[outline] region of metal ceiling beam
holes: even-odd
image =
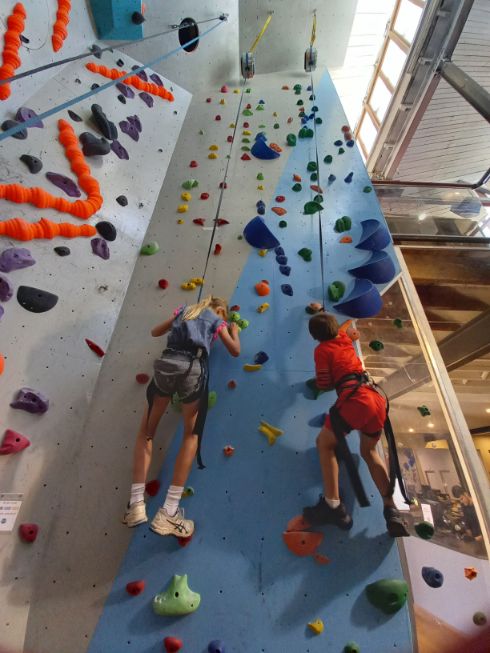
[[[444,79],[482,115],[486,120],[490,122],[490,94],[472,78],[457,66],[450,61],[445,61],[441,63],[440,71],[441,77]]]

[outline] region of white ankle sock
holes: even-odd
[[[163,507],[168,516],[174,516],[178,509],[180,500],[182,496],[184,490],[184,486],[175,486],[171,485],[168,490],[165,501]]]
[[[325,497],[325,500],[328,505],[333,509],[335,509],[339,507],[340,505],[340,500],[338,499],[330,499]]]
[[[130,506],[139,501],[144,501],[145,483],[133,483],[131,486],[131,491],[129,503]]]

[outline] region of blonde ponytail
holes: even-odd
[[[205,309],[211,309],[222,308],[228,315],[228,306],[226,300],[210,295],[198,303],[188,306],[185,310],[183,316],[183,320],[195,320]]]

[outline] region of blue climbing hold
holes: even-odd
[[[370,280],[372,283],[377,284],[386,283],[390,281],[394,278],[396,272],[394,263],[390,255],[385,251],[373,251],[369,259],[363,264],[349,270],[350,274],[357,278],[362,278]]]
[[[279,267],[280,273],[286,276],[289,276],[291,272],[291,267],[287,265],[280,265]]]
[[[444,576],[440,571],[433,567],[429,567],[423,566],[421,572],[423,578],[427,585],[433,588],[440,588],[443,584],[444,580]]]
[[[281,286],[281,290],[283,293],[284,294],[289,296],[293,296],[293,290],[290,284],[282,284]]]
[[[220,640],[214,640],[209,643],[208,648],[208,653],[227,653],[224,643]]]
[[[367,279],[356,279],[354,287],[346,298],[341,302],[334,305],[334,309],[341,313],[353,318],[362,318],[373,317],[378,314],[382,307],[383,301],[379,292],[372,282]]]
[[[332,174],[330,174],[328,178],[328,183],[330,184],[332,183],[336,180],[336,176]]]
[[[257,364],[263,365],[264,364],[269,360],[269,356],[263,351],[259,351],[254,357],[254,363]]]
[[[348,140],[346,143],[346,145],[347,147],[352,148],[354,146],[355,142],[354,140]]]
[[[253,247],[260,249],[273,249],[279,245],[279,242],[274,235],[265,224],[263,219],[257,215],[244,228],[243,234],[247,242]]]
[[[351,183],[353,178],[353,172],[350,172],[344,179],[345,183]]]
[[[361,221],[362,232],[359,243],[356,246],[356,248],[366,250],[383,250],[391,241],[391,236],[386,226],[374,219],[369,219]]]
[[[260,215],[264,215],[265,213],[266,206],[264,202],[262,200],[258,200],[256,204],[257,213]]]
[[[258,138],[251,149],[251,154],[255,157],[262,160],[266,160],[275,159],[280,156],[279,152],[275,151],[274,149],[270,148],[262,138]]]
[[[335,146],[338,147],[342,146],[343,145],[343,141],[341,140],[336,140],[334,143]]]
[[[265,104],[265,101],[262,99],[260,99],[259,102],[259,104]]]
[[[264,141],[267,141],[267,137],[265,133],[265,132],[260,131],[262,132],[258,132],[254,139],[256,142],[259,138],[260,139]]]
[[[280,254],[276,255],[276,262],[281,265],[286,265],[288,261],[288,257],[283,254]]]

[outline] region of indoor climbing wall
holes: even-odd
[[[306,304],[322,297],[317,213],[321,205],[327,285],[335,300],[327,300],[327,308],[354,299],[338,318],[376,310],[382,291],[398,274],[382,215],[356,147],[350,141],[345,118],[328,75],[316,75],[316,98],[310,100],[309,75],[257,75],[245,88],[242,103],[232,84],[194,97],[146,239],[160,242],[158,254],[138,262],[102,372],[79,456],[82,464],[68,501],[90,517],[71,522],[75,534],[70,566],[82,555],[85,578],[65,570],[59,556],[64,526],[57,527],[47,565],[58,580],[48,603],[35,609],[38,615],[54,609],[59,621],[70,612],[59,578],[76,593],[102,598],[116,576],[89,647],[91,653],[113,650],[161,651],[164,636],[181,638],[187,651],[206,651],[210,640],[221,639],[229,652],[340,650],[350,641],[357,641],[362,650],[412,650],[407,606],[388,616],[368,602],[364,588],[377,580],[403,578],[396,544],[386,535],[380,500],[362,463],[360,470],[372,507],[360,510],[344,477],[343,492],[356,524],[348,535],[330,527],[305,537],[308,555],[299,558],[286,546],[295,536],[283,535],[291,518],[316,501],[322,486],[314,444],[322,417],[335,397],[323,394],[316,402],[304,382],[313,375],[312,355],[314,344],[307,332]],[[186,291],[180,286],[202,276],[229,154],[229,169],[205,281],[205,291],[228,297],[241,317],[241,359],[230,359],[218,344],[213,355],[211,387],[218,399],[209,414],[203,448],[205,470],[191,474],[192,496],[183,500],[187,512],[197,523],[193,540],[183,549],[174,538],[163,539],[142,526],[132,536],[119,524],[130,485],[131,450],[144,402],[144,390],[134,379],[135,373],[151,373],[152,363],[164,344],[149,337],[149,329],[181,303],[196,301],[197,289]],[[190,588],[202,596],[198,611],[181,618],[157,616],[152,609],[153,597],[167,588],[174,574],[187,574]],[[176,412],[163,419],[154,475],[162,485],[149,503],[150,518],[163,500],[179,443],[178,432],[160,469],[160,460],[174,433]],[[259,200],[265,204],[264,223],[276,237],[283,252],[273,250],[274,241],[252,249],[241,233],[260,210]],[[98,546],[105,540],[131,540],[125,557],[110,560],[110,549]],[[136,597],[126,593],[126,583],[144,580],[145,590]],[[261,351],[269,358],[256,372],[245,371],[243,365],[253,365]],[[269,143],[279,158],[256,159],[252,151],[270,153]],[[317,637],[307,624],[322,619],[324,631]],[[262,298],[254,286],[267,279],[270,293]],[[319,169],[314,171],[316,159],[313,131],[317,128]],[[254,149],[258,132],[264,132],[267,140]],[[350,439],[352,450],[359,451],[355,434]],[[258,430],[263,420],[275,428]],[[97,463],[110,457],[113,463],[107,467]],[[224,454],[227,446],[235,448],[231,457]],[[270,307],[262,313],[256,310],[266,302]],[[85,539],[89,523],[92,542]],[[50,650],[57,651],[53,636]]]

